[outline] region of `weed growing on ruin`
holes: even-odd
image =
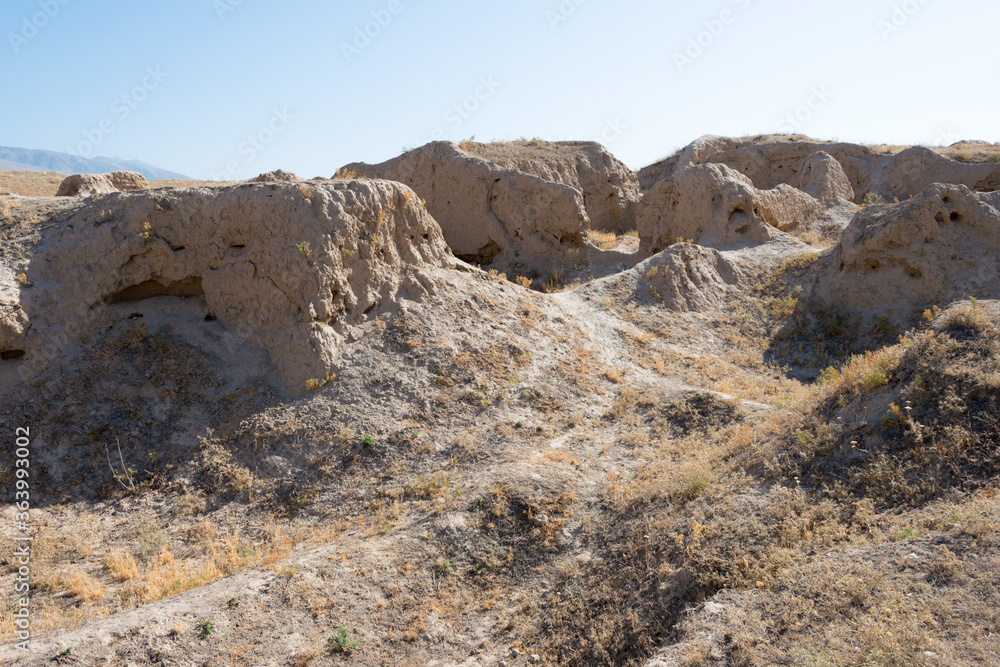
[[[295,246],[299,251],[304,258],[309,259],[311,256],[311,244],[307,241],[303,241]]]
[[[475,140],[475,135],[472,136],[464,140],[459,143],[459,148],[463,151],[467,153],[471,153],[479,144]]]
[[[307,391],[312,392],[317,391],[337,379],[337,374],[330,372],[322,379],[310,379],[306,381],[306,387]]]
[[[331,641],[332,644],[331,649],[333,653],[348,653],[356,649],[361,645],[357,642],[349,642],[349,636],[353,630],[340,624],[336,630],[336,634]]]
[[[541,282],[541,290],[546,293],[555,293],[561,290],[564,286],[564,273],[560,270],[555,270],[544,277]]]

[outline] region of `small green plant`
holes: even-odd
[[[827,338],[835,338],[841,335],[843,331],[843,327],[841,321],[835,317],[828,325],[826,330],[826,334]]]
[[[895,428],[899,427],[903,424],[904,416],[902,409],[894,403],[890,403],[890,407],[881,419],[886,426]]]
[[[708,477],[704,475],[696,475],[691,478],[688,490],[689,495],[692,497],[698,496],[706,487],[709,483]]]
[[[306,387],[307,391],[312,392],[317,391],[336,379],[336,373],[329,372],[325,378],[321,379],[311,379],[306,381]]]
[[[840,371],[836,368],[831,366],[821,372],[820,376],[817,381],[817,384],[822,385],[830,384],[840,379],[841,375]]]
[[[362,445],[365,447],[371,447],[374,443],[374,439],[372,435],[367,435],[362,438]]]
[[[140,234],[140,238],[142,239],[144,243],[150,243],[152,239],[152,225],[148,222],[143,222],[143,230]]]
[[[437,564],[436,569],[439,574],[447,574],[451,573],[455,570],[452,565],[448,559],[440,559]]]
[[[970,296],[969,299],[970,305],[972,310],[975,311],[978,309],[978,299]]]
[[[808,444],[813,440],[813,435],[809,430],[796,429],[796,439],[802,444]]]
[[[478,405],[483,408],[490,407],[491,402],[484,392],[480,391],[468,391],[464,397],[467,402]]]
[[[237,598],[234,597],[229,599],[227,603],[228,608],[233,609],[237,608],[239,606],[239,602]]]
[[[278,572],[279,575],[285,577],[290,578],[297,574],[299,570],[299,565],[289,564],[282,567]]]
[[[1000,163],[1000,153],[992,155],[987,159],[988,163],[995,164]]]
[[[336,631],[336,635],[333,639],[332,651],[336,653],[348,653],[358,648],[360,644],[357,642],[349,642],[349,636],[353,630],[340,624]]]
[[[774,319],[779,320],[784,319],[793,314],[799,300],[793,296],[788,297],[775,299],[771,304],[771,314]]]
[[[888,384],[890,380],[889,375],[884,370],[876,369],[864,376],[861,381],[864,387],[869,390],[873,390]]]
[[[15,279],[20,285],[25,286],[29,286],[29,281],[27,276],[25,272],[23,272],[14,277]]]
[[[304,258],[309,259],[311,255],[311,245],[309,241],[304,241],[296,245],[296,249],[297,248]]]
[[[903,529],[897,536],[898,541],[904,541],[913,539],[917,539],[921,537],[919,530],[912,526],[908,526]]]
[[[73,647],[71,646],[59,651],[58,655],[63,657],[68,656],[71,654]]]
[[[209,619],[200,624],[200,626],[205,636],[211,635],[214,631],[213,623],[211,619]]]

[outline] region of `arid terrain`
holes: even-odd
[[[150,182],[131,172],[77,177],[0,170],[0,409],[8,443],[0,458],[2,521],[0,662],[13,665],[524,665],[765,666],[1000,665],[1000,145],[969,141],[947,148],[866,146],[787,135],[737,138],[706,136],[636,173],[593,142],[434,142],[380,164],[349,163],[325,180],[276,171],[245,182]],[[30,647],[18,650],[20,553],[30,536]],[[26,522],[14,493],[29,492]]]

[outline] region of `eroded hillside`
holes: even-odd
[[[635,175],[595,143],[430,144],[381,165],[350,164],[328,181],[275,172],[246,183],[0,200],[0,386],[7,429],[31,428],[31,652],[16,650],[15,599],[5,598],[0,657],[13,664],[452,665],[971,665],[998,664],[1000,541],[997,514],[1000,285],[995,246],[1000,230],[999,164],[963,164],[909,150],[891,158],[863,147],[795,139],[768,143],[710,137]],[[19,570],[9,538],[0,585],[12,592]],[[15,454],[4,450],[0,488],[15,489]],[[3,535],[15,537],[14,505],[7,503]]]

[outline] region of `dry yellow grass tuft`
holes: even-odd
[[[603,250],[608,250],[617,246],[620,242],[618,237],[615,233],[593,230],[589,230],[588,240],[595,246]]]

